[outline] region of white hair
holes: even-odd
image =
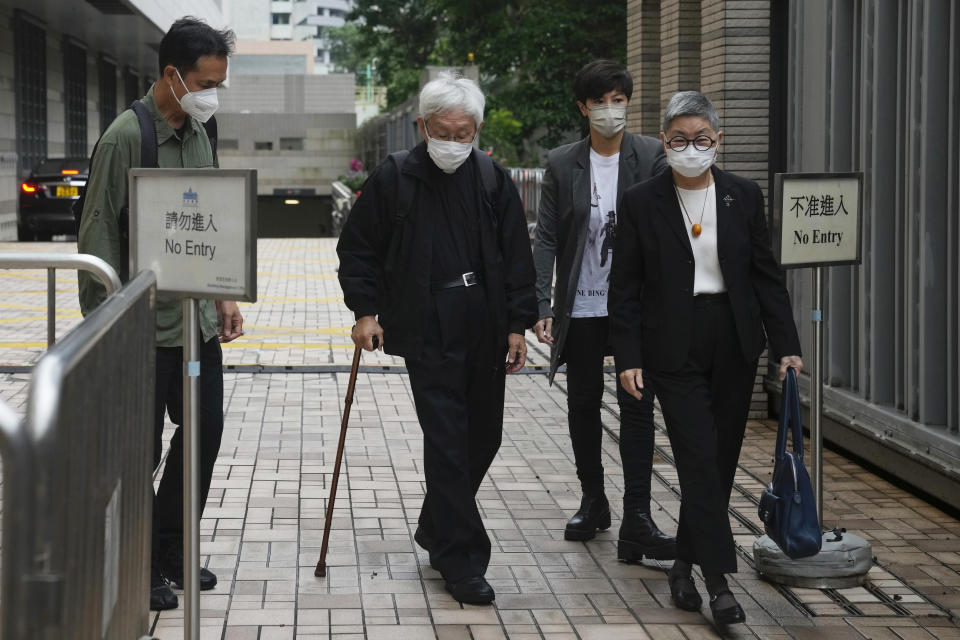
[[[440,72],[437,78],[427,83],[421,91],[419,99],[420,116],[426,121],[431,115],[457,110],[462,110],[474,118],[477,128],[482,123],[485,105],[485,97],[477,85],[470,79],[458,74],[447,72]]]

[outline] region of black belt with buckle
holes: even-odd
[[[478,273],[472,271],[461,274],[459,278],[445,282],[436,283],[432,284],[432,290],[440,290],[461,287],[470,287],[481,283],[481,279]]]

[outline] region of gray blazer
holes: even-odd
[[[570,294],[576,290],[580,274],[589,220],[591,191],[589,153],[591,140],[588,136],[581,140],[549,151],[542,187],[535,235],[534,258],[537,273],[536,290],[539,318],[553,317],[553,341],[549,379],[551,385],[557,369],[563,360],[563,350],[575,296]],[[660,140],[626,132],[621,143],[617,199],[618,211],[624,190],[657,174],[668,166]],[[551,289],[555,264],[557,273],[556,284],[551,306]]]

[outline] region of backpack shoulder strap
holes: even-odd
[[[397,208],[395,212],[394,221],[395,224],[403,221],[409,214],[413,197],[411,180],[402,174],[401,167],[409,154],[409,150],[400,150],[390,154],[389,157],[396,167],[398,179]]]
[[[205,130],[210,143],[215,165],[219,165],[217,151],[217,146],[218,128],[216,118],[215,116],[211,116],[206,122],[202,123],[203,127]]]
[[[473,152],[479,169],[480,176],[480,180],[484,193],[491,208],[495,208],[497,201],[497,179],[496,172],[492,158],[485,152],[475,148]]]
[[[139,123],[141,138],[141,159],[140,166],[146,168],[154,168],[158,167],[158,147],[155,123],[149,110],[141,100],[137,99],[132,102],[130,108],[136,113]]]

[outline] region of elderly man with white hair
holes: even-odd
[[[426,492],[414,538],[430,554],[430,564],[442,574],[446,589],[461,603],[489,604],[496,595],[484,577],[492,549],[475,500],[476,493],[501,443],[505,376],[523,367],[527,351],[523,332],[537,321],[534,266],[520,198],[506,171],[473,146],[483,124],[484,96],[472,80],[444,73],[422,88],[418,124],[423,140],[412,150],[393,153],[370,175],[345,224],[337,248],[340,261],[339,277],[346,304],[356,316],[353,343],[369,351],[378,348],[405,359],[423,437]]]

